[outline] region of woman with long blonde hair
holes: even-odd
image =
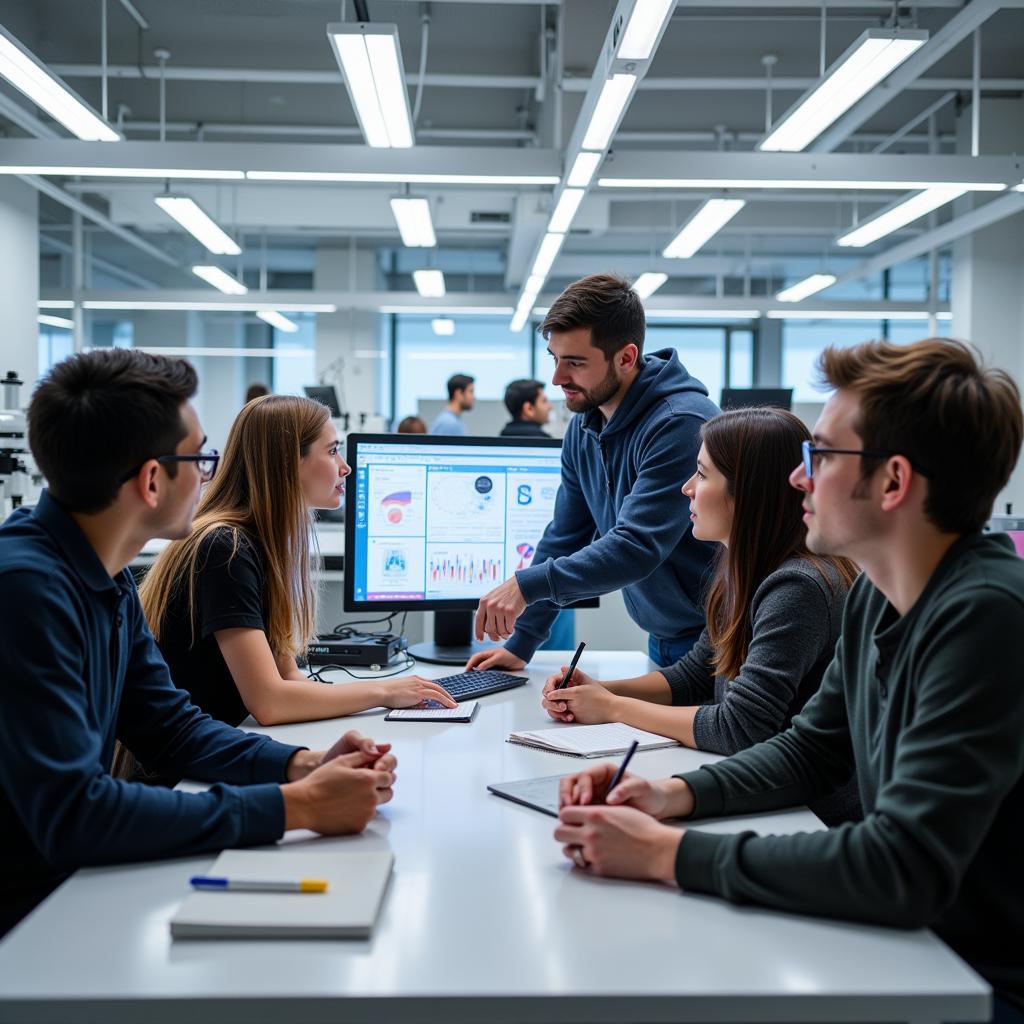
[[[340,443],[326,407],[308,398],[270,395],[248,402],[233,422],[219,469],[200,500],[191,535],[164,548],[139,588],[143,608],[176,684],[190,693],[195,704],[213,716],[237,726],[249,713],[262,725],[338,717],[374,707],[408,707],[429,699],[450,707],[456,704],[443,688],[416,676],[334,685],[313,684],[298,670],[295,658],[315,632],[316,594],[310,573],[311,510],[340,507],[349,470],[340,453]]]

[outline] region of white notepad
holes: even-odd
[[[420,708],[392,709],[385,717],[385,721],[427,721],[470,722],[474,717],[479,706],[477,701],[470,701],[459,704],[456,708]]]
[[[323,850],[319,852],[278,850],[232,850],[222,852],[206,874],[234,879],[287,880],[306,878],[325,878],[330,885],[326,893],[215,891],[190,891],[169,924],[173,938],[367,938],[372,932],[392,871],[394,857],[389,850],[365,851]]]
[[[588,758],[606,756],[625,752],[635,739],[638,743],[638,751],[677,746],[677,741],[618,723],[608,723],[597,725],[568,725],[557,728],[530,731],[512,732],[507,741],[571,756]]]

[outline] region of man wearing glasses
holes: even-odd
[[[847,598],[842,635],[818,693],[785,732],[726,760],[658,782],[626,777],[602,806],[614,766],[598,766],[563,781],[561,821],[554,835],[575,863],[599,874],[663,880],[684,889],[791,911],[904,927],[931,927],[996,989],[995,1022],[1024,1021],[1024,695],[1024,565],[1007,537],[982,533],[995,499],[1011,477],[1024,432],[1019,389],[1005,373],[980,367],[970,349],[954,341],[932,339],[901,347],[883,341],[822,353],[822,380],[834,390],[789,481],[801,491],[810,550],[849,557],[864,570]],[[809,802],[848,776],[855,769],[865,813],[863,821],[826,832],[787,836],[728,835],[668,827],[656,819],[751,814]]]
[[[288,746],[231,728],[200,712],[173,683],[144,618],[128,565],[150,538],[181,538],[189,532],[202,484],[213,476],[219,455],[202,450],[206,439],[190,399],[197,389],[196,373],[188,363],[121,348],[76,355],[55,367],[37,388],[27,414],[32,454],[49,484],[35,509],[18,509],[0,528],[0,883],[0,934],[7,930],[66,875],[77,867],[183,855],[276,841],[287,828],[310,828],[330,835],[360,831],[391,793],[395,761],[388,748],[350,731],[326,753]],[[160,775],[218,782],[206,793],[187,793],[115,779],[109,774],[116,740],[121,740]]]

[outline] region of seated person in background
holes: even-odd
[[[143,609],[176,683],[190,693],[193,702],[213,717],[237,725],[250,714],[262,725],[332,718],[380,706],[408,707],[430,698],[450,708],[457,704],[438,684],[416,677],[391,678],[340,685],[313,684],[297,669],[295,656],[315,634],[316,592],[310,573],[311,510],[339,507],[349,469],[340,453],[340,443],[327,407],[306,397],[267,396],[244,407],[232,425],[219,471],[199,502],[192,533],[163,550],[139,587]]]
[[[270,393],[268,387],[264,384],[260,382],[252,382],[247,389],[245,399],[245,404],[259,397],[262,397]]]
[[[351,732],[325,754],[289,746],[233,729],[204,715],[174,685],[144,620],[128,564],[151,537],[175,538],[187,535],[203,480],[213,472],[218,456],[201,451],[205,438],[190,398],[196,392],[196,374],[188,363],[117,347],[77,355],[57,365],[36,389],[27,414],[32,453],[49,486],[34,509],[18,508],[0,528],[0,863],[0,934],[7,930],[68,873],[82,866],[181,856],[276,841],[286,829],[307,828],[330,834],[360,831],[391,794],[395,762],[387,748]],[[117,738],[158,772],[218,783],[205,793],[187,793],[113,779],[109,770]]]
[[[473,409],[475,404],[474,384],[475,380],[471,375],[455,374],[447,380],[448,403],[435,419],[430,428],[430,433],[437,435],[462,436],[466,434],[466,429],[461,420],[462,413]]]
[[[552,404],[546,395],[543,383],[537,380],[522,379],[511,382],[507,387],[504,396],[504,403],[512,418],[502,429],[500,437],[551,437],[543,428],[548,422],[551,414]]]
[[[418,416],[412,415],[404,418],[399,422],[396,432],[402,434],[427,434],[427,428],[425,422]]]
[[[877,342],[822,353],[821,376],[834,389],[790,482],[803,493],[810,551],[850,557],[864,570],[850,591],[836,654],[817,693],[784,733],[720,762],[656,783],[628,776],[609,797],[609,806],[578,806],[602,802],[615,766],[598,766],[563,782],[561,822],[555,834],[568,857],[602,875],[663,880],[689,890],[790,911],[910,928],[930,927],[1004,996],[1003,1019],[1020,1020],[1024,1004],[1024,829],[1024,718],[1020,666],[1024,664],[1024,565],[1006,536],[981,532],[1017,460],[1024,431],[1019,390],[1007,374],[979,366],[969,347],[943,338],[905,345]],[[782,836],[712,833],[663,825],[655,819],[761,813],[814,800],[844,779],[855,767],[865,818],[829,831]]]
[[[672,666],[631,679],[598,682],[577,669],[566,689],[554,691],[562,675],[548,678],[542,703],[554,719],[590,724],[615,721],[673,738],[686,746],[728,755],[782,732],[817,689],[836,648],[847,591],[858,570],[847,560],[809,553],[801,513],[801,494],[789,485],[788,474],[801,456],[801,443],[812,436],[802,422],[789,412],[771,408],[748,408],[724,413],[703,424],[696,472],[681,489],[689,499],[694,537],[721,544],[706,604],[707,626],[694,647]],[[829,824],[857,816],[856,790],[850,784],[816,810]]]

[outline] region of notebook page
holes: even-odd
[[[557,751],[588,757],[625,752],[634,739],[638,741],[640,750],[678,745],[674,740],[618,723],[607,723],[598,725],[586,725],[512,733],[510,739],[539,745]]]

